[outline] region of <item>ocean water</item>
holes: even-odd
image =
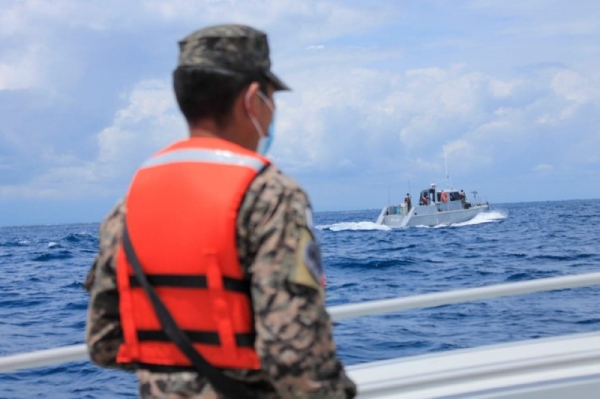
[[[416,227],[398,230],[390,230],[374,224],[380,210],[316,213],[315,220],[317,234],[322,246],[327,282],[327,304],[334,305],[549,277],[598,271],[600,266],[600,199],[492,205],[490,211],[479,215],[476,219],[456,226]],[[392,314],[344,320],[336,324],[334,331],[340,356],[347,365],[382,359],[526,339],[600,330],[600,287],[587,287],[445,306]],[[97,250],[98,223],[44,226],[0,227],[0,356],[83,343],[88,296],[82,285]],[[137,398],[137,386],[133,374],[99,368],[86,361],[0,374],[0,398]]]

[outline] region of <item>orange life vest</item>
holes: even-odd
[[[172,145],[154,155],[137,172],[133,179],[126,200],[126,224],[133,247],[146,276],[182,331],[186,332],[198,352],[214,367],[241,369],[260,369],[260,361],[254,349],[254,335],[253,316],[249,294],[249,283],[244,279],[236,244],[236,223],[238,211],[248,187],[259,171],[270,163],[267,159],[253,152],[221,139],[205,138],[192,138]],[[124,339],[117,356],[117,362],[172,366],[190,366],[190,361],[167,337],[144,290],[137,281],[121,244],[116,255],[120,313]]]

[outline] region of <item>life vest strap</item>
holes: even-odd
[[[187,330],[181,330],[184,331],[191,341],[195,343],[208,345],[219,346],[220,342],[218,333],[209,331]],[[158,330],[138,330],[137,335],[138,341],[149,341],[172,342],[172,341],[164,331]],[[255,340],[255,333],[239,333],[234,335],[238,347],[244,347],[253,348]]]
[[[230,378],[223,374],[221,370],[216,368],[211,364],[197,351],[189,337],[181,330],[174,319],[154,289],[148,281],[133,247],[129,234],[126,221],[124,224],[122,242],[125,255],[135,274],[149,298],[165,333],[181,352],[189,359],[196,370],[202,375],[208,378],[211,384],[217,391],[221,391],[226,397],[249,399],[256,399],[257,395],[249,391],[245,385],[239,381]]]
[[[151,275],[146,275],[148,282],[155,287],[168,287],[191,288],[197,288],[204,289],[208,287],[206,275],[179,275],[157,274],[153,274]],[[250,285],[248,281],[229,277],[223,277],[223,288],[227,291],[237,292],[249,295],[250,293]],[[135,275],[129,277],[130,287],[142,287]]]

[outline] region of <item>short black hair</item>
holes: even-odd
[[[198,121],[205,118],[213,119],[221,128],[228,124],[234,102],[240,92],[253,82],[259,82],[260,90],[267,94],[267,88],[268,82],[265,76],[259,72],[255,73],[243,73],[224,71],[216,71],[191,67],[178,67],[173,73],[173,83],[175,95],[180,109],[190,126],[192,126]]]

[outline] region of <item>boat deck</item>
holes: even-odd
[[[550,398],[591,398],[600,397],[600,332],[533,340],[426,355],[368,363],[348,367],[348,372],[363,393],[359,398],[506,398],[517,399]]]
[[[570,335],[443,352],[425,355],[371,362],[348,367],[348,374],[357,382],[360,398],[469,398],[526,399],[600,398],[600,331],[591,333]],[[556,277],[405,297],[336,306],[328,309],[333,321],[368,315],[387,313],[538,292],[558,290],[596,285],[600,285],[600,272],[579,275]],[[0,358],[0,373],[87,359],[87,351],[84,344],[8,356]]]

